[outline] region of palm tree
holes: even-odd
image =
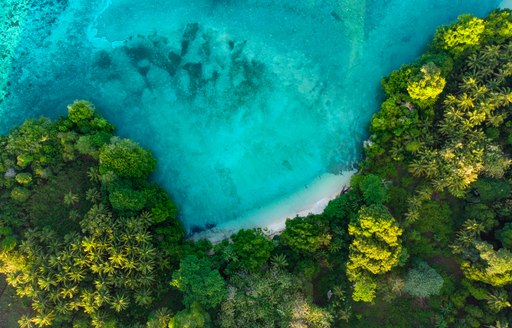
[[[501,54],[501,49],[499,45],[487,45],[481,52],[481,57],[488,62],[494,62],[498,60],[500,58]]]
[[[74,296],[78,291],[78,286],[74,285],[72,285],[64,284],[59,293],[63,298],[67,298],[72,299]]]
[[[116,294],[112,299],[110,303],[112,308],[113,309],[117,312],[120,312],[124,310],[128,307],[129,304],[128,299],[124,294]]]
[[[152,298],[151,293],[148,288],[144,288],[137,290],[135,293],[135,301],[138,305],[142,306],[146,306],[150,304],[153,300],[153,296]]]
[[[100,178],[100,175],[96,167],[90,167],[87,172],[87,175],[90,181],[94,183],[95,183],[99,182]]]
[[[279,269],[283,269],[287,267],[288,266],[288,262],[286,258],[286,255],[282,254],[276,254],[278,255],[274,255],[271,259],[271,265]]]
[[[44,291],[49,291],[51,287],[56,285],[52,277],[48,276],[43,276],[38,278],[37,283],[40,289]]]
[[[68,314],[69,314],[69,308],[67,307],[67,303],[61,300],[62,301],[56,302],[55,306],[54,304],[55,312],[61,316]]]
[[[487,295],[487,301],[489,306],[493,311],[498,312],[506,308],[512,308],[512,306],[508,299],[508,297],[507,292],[503,289],[497,289]]]
[[[465,92],[471,93],[476,89],[478,88],[478,83],[476,79],[472,76],[467,76],[463,78],[463,82],[459,83],[459,89]]]
[[[139,284],[144,287],[148,287],[152,285],[155,280],[154,275],[153,275],[149,273],[145,273],[147,274],[142,274],[138,279]]]
[[[105,303],[109,303],[110,299],[112,298],[109,293],[107,288],[103,288],[98,290],[97,290],[94,295],[94,301],[95,305],[99,308],[100,307]]]
[[[97,244],[96,240],[92,237],[84,237],[82,241],[82,245],[86,253],[91,253],[97,248]]]
[[[470,109],[474,107],[474,99],[469,94],[465,93],[463,93],[458,99],[458,107],[464,110],[466,110]]]
[[[79,195],[71,192],[71,191],[64,195],[64,204],[68,206],[72,206],[79,202]]]
[[[32,319],[25,315],[23,315],[18,321],[20,328],[33,328],[34,326],[32,320]]]
[[[86,195],[86,200],[87,200],[92,203],[96,203],[100,200],[101,196],[100,192],[95,188],[91,188],[87,190]]]
[[[486,327],[491,328],[509,328],[509,324],[505,322],[505,323],[500,322],[502,321],[497,321],[492,325]]]
[[[464,222],[463,226],[463,230],[467,232],[470,237],[474,238],[478,237],[481,233],[485,231],[485,227],[484,224],[473,219],[469,219]]]
[[[115,266],[119,267],[123,267],[124,263],[126,262],[126,258],[124,254],[123,253],[116,250],[117,251],[112,252],[110,257],[109,258],[110,262]]]
[[[474,53],[469,56],[466,63],[467,67],[474,73],[480,70],[483,65],[485,64],[485,60],[480,56],[478,54]]]
[[[55,311],[51,311],[46,313],[42,312],[37,314],[32,320],[33,323],[40,327],[50,326],[55,318]]]

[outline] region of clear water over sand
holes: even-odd
[[[101,113],[117,125],[119,134],[133,139],[152,150],[160,162],[154,179],[169,191],[179,205],[182,220],[188,228],[223,223],[247,217],[293,194],[310,188],[319,177],[346,171],[360,158],[362,141],[367,137],[367,125],[381,98],[379,83],[381,77],[421,53],[438,25],[450,22],[463,12],[481,16],[498,6],[499,1],[465,0],[336,0],[237,1],[233,0],[145,1],[138,0],[44,1],[13,1],[3,9],[1,87],[5,97],[0,105],[0,132],[5,133],[10,127],[28,117],[43,115],[54,117],[65,113],[65,105],[76,99],[88,99],[94,102]]]

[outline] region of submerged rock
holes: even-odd
[[[183,34],[183,35],[182,39],[185,40],[192,41],[196,39],[197,33],[199,30],[199,24],[197,23],[189,23],[191,24],[187,24],[187,25]]]
[[[99,68],[104,69],[110,68],[110,67],[112,63],[112,59],[110,55],[107,51],[103,50],[101,50],[97,55],[96,60],[95,58],[95,63]]]
[[[171,76],[175,75],[178,69],[181,62],[182,58],[180,55],[173,51],[170,51],[168,55],[168,61],[165,66],[165,68]]]
[[[182,40],[181,45],[181,50],[180,54],[182,57],[186,55],[188,51],[190,41],[188,40]]]
[[[183,65],[183,69],[187,71],[189,74],[191,81],[200,81],[198,80],[202,79],[202,64],[200,63],[185,63],[187,64]]]
[[[142,76],[146,77],[148,72],[150,69],[150,61],[146,59],[145,59],[137,63],[138,71]]]

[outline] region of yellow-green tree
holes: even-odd
[[[512,284],[512,252],[504,248],[495,250],[492,245],[484,241],[478,239],[472,242],[472,247],[466,251],[469,253],[472,249],[473,250],[478,252],[478,258],[472,259],[469,254],[468,254],[467,259],[462,262],[461,266],[465,275],[470,279],[483,282],[495,286],[503,286]]]
[[[448,26],[444,26],[438,29],[433,43],[444,50],[446,50],[455,55],[458,55],[468,48],[476,46],[480,44],[482,34],[484,33],[485,27],[485,21],[471,15],[465,14],[458,17],[458,22]]]
[[[422,101],[436,99],[442,92],[446,84],[446,80],[441,76],[441,70],[433,63],[431,62],[421,67],[419,74],[409,82],[407,86],[407,90],[410,96],[414,99]]]
[[[349,234],[353,239],[349,249],[349,260],[347,264],[347,275],[349,280],[354,283],[354,288],[353,299],[358,301],[372,302],[375,296],[376,285],[372,276],[385,273],[389,271],[398,264],[402,251],[401,240],[402,230],[386,208],[381,205],[372,205],[367,207],[363,207],[359,210],[358,215],[357,222],[349,225]]]

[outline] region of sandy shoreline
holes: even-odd
[[[192,235],[190,238],[194,240],[207,239],[214,243],[228,237],[233,233],[241,229],[255,228],[257,227],[266,228],[267,233],[272,236],[280,233],[285,227],[286,219],[298,216],[306,216],[309,214],[321,214],[329,202],[329,201],[337,197],[345,188],[349,187],[350,179],[356,171],[352,170],[339,175],[329,174],[325,174],[315,180],[306,188],[295,193],[268,206],[253,212],[246,216],[234,221],[223,222],[215,227]]]

